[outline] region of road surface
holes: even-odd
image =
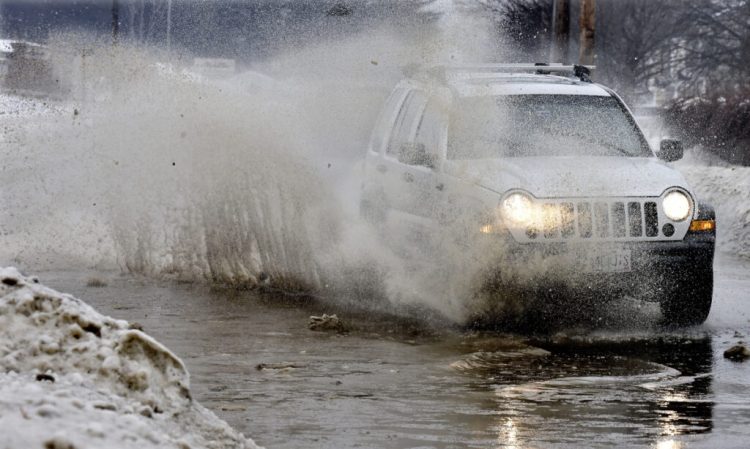
[[[44,272],[41,279],[54,288],[77,295],[105,314],[137,322],[186,361],[196,398],[234,426],[268,448],[471,448],[609,447],[698,448],[745,448],[750,437],[750,363],[731,362],[723,357],[723,350],[750,337],[750,262],[719,255],[716,266],[717,278],[713,311],[702,327],[666,332],[650,324],[653,308],[637,307],[616,311],[630,316],[612,329],[576,329],[541,337],[474,332],[458,329],[437,329],[417,320],[351,310],[321,301],[247,292],[239,293],[186,284],[163,283],[110,273],[72,272]],[[308,316],[335,311],[352,330],[345,335],[308,330]],[[86,286],[93,277],[105,281],[105,287]]]

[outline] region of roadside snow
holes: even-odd
[[[27,118],[38,115],[43,115],[51,113],[61,113],[64,108],[58,103],[31,97],[26,97],[0,92],[0,119],[4,116],[13,117]]]
[[[125,321],[105,317],[80,300],[44,287],[34,278],[24,277],[15,268],[2,268],[0,272],[0,432],[3,448],[151,448],[167,447],[192,448],[258,448],[255,444],[192,399],[189,384],[189,375],[182,361],[165,347]]]
[[[734,166],[711,166],[695,163],[689,159],[677,166],[688,180],[691,186],[696,192],[700,201],[709,203],[716,209],[717,219],[717,247],[721,251],[740,256],[750,258],[750,167]]]

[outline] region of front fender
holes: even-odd
[[[707,203],[698,202],[697,209],[694,220],[715,220],[716,216],[714,207]]]

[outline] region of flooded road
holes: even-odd
[[[750,432],[750,363],[731,362],[723,358],[723,350],[750,337],[750,264],[721,256],[717,262],[717,282],[712,313],[705,326],[667,333],[651,325],[654,308],[635,306],[616,311],[628,316],[621,328],[566,330],[544,338],[476,332],[335,306],[324,302],[248,292],[213,291],[203,286],[157,282],[109,273],[59,272],[41,273],[42,282],[83,299],[103,313],[140,323],[144,329],[183,358],[191,374],[195,397],[236,428],[268,448],[464,448],[616,447],[691,448],[745,448]],[[325,313],[337,313],[351,329],[345,334],[309,331],[308,317]],[[87,286],[93,277],[105,282],[106,286]]]

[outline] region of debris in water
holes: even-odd
[[[308,329],[315,331],[335,331],[339,333],[347,332],[347,330],[342,321],[335,314],[331,315],[324,314],[321,316],[310,316],[308,324]]]
[[[243,406],[234,404],[229,404],[220,406],[221,411],[239,412],[242,412],[247,410],[247,408]]]
[[[87,287],[100,288],[107,287],[108,285],[104,280],[97,278],[91,278],[87,281],[86,285]]]
[[[750,358],[750,350],[746,346],[742,345],[736,345],[724,351],[724,357],[730,360],[737,361],[743,361]]]
[[[65,438],[61,436],[56,436],[44,442],[44,449],[74,449],[77,447]]]
[[[56,381],[55,380],[54,376],[47,374],[41,373],[36,375],[36,380],[41,382],[42,381],[46,381],[54,383]]]
[[[12,277],[6,277],[2,279],[2,283],[8,286],[13,286],[17,285],[18,281],[16,278]]]
[[[260,286],[266,286],[270,285],[270,277],[267,273],[263,272],[260,272],[258,276],[258,282]]]
[[[302,364],[298,364],[290,362],[284,362],[280,363],[261,363],[256,366],[256,370],[260,371],[265,370],[282,370],[287,371],[293,369],[305,368],[306,366]]]

